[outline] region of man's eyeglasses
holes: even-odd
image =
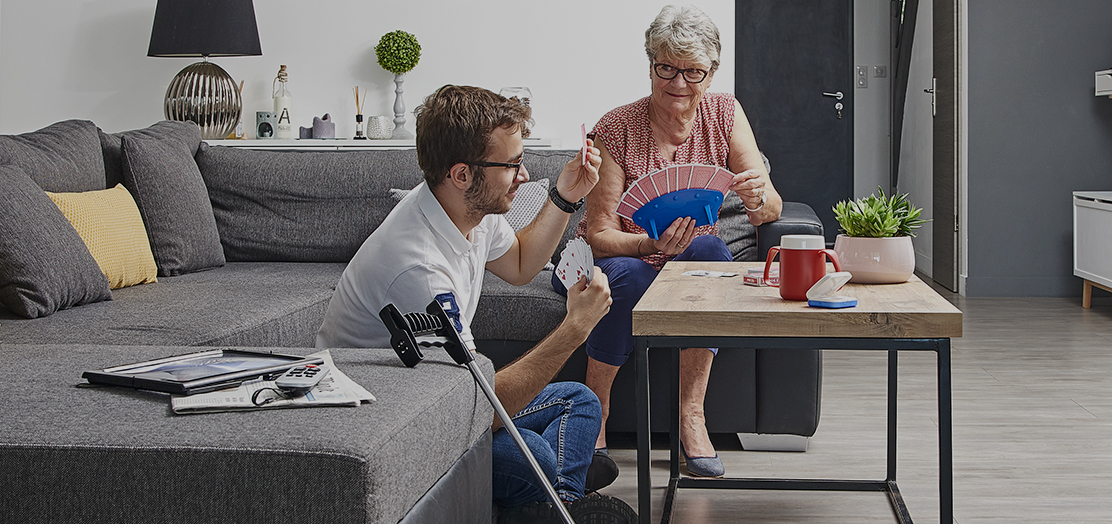
[[[519,175],[521,167],[525,158],[523,157],[517,163],[495,162],[479,161],[467,163],[470,165],[481,167],[498,167],[513,168],[515,178]]]
[[[662,63],[654,63],[653,68],[657,77],[663,80],[672,80],[678,75],[682,73],[685,81],[689,83],[701,83],[708,76],[708,71],[696,68],[680,69],[668,64]]]

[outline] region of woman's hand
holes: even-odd
[[[593,146],[593,140],[587,139],[588,146],[585,150],[587,153],[585,161],[580,151],[571,161],[567,163],[557,179],[556,186],[559,193],[564,199],[570,202],[577,202],[589,194],[599,181],[599,170],[602,160],[600,150]]]
[[[751,169],[734,175],[730,189],[736,192],[748,209],[755,209],[760,208],[766,189],[765,181],[759,170]]]
[[[654,240],[649,239],[656,251],[663,253],[670,256],[682,253],[691,242],[695,235],[695,219],[690,217],[679,217],[670,226],[661,233],[658,239]]]

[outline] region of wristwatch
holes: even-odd
[[[748,212],[756,212],[762,209],[766,202],[767,198],[767,192],[762,190],[761,195],[761,203],[755,208],[749,208],[743,201],[743,205],[744,209]]]
[[[570,214],[579,210],[584,204],[584,200],[582,199],[574,203],[568,201],[561,196],[558,191],[556,186],[550,187],[549,194],[550,200],[560,209],[565,212]]]

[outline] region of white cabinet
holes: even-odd
[[[1083,307],[1088,308],[1091,304],[1092,286],[1112,292],[1112,191],[1098,192],[1078,191],[1073,193],[1074,227],[1074,275],[1084,279]]]

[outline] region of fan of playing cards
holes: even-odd
[[[557,276],[566,288],[569,289],[578,282],[581,276],[586,276],[588,284],[591,280],[593,275],[593,254],[591,248],[583,238],[575,238],[568,242],[560,257],[560,261],[555,270]]]
[[[719,209],[735,175],[727,169],[721,167],[693,164],[686,164],[668,167],[645,175],[634,182],[622,196],[616,211],[618,215],[632,220],[654,239],[678,217],[693,217],[696,221],[696,227],[717,222]]]

